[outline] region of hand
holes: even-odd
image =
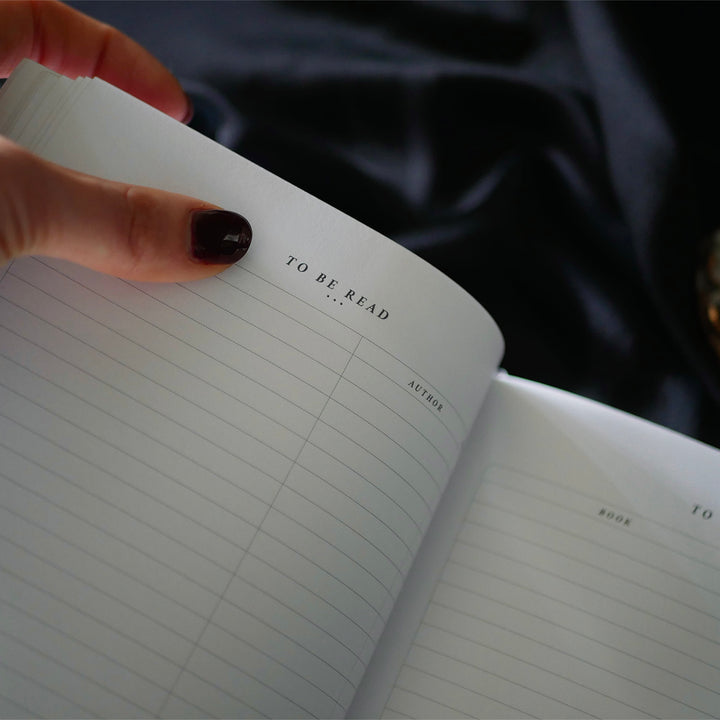
[[[195,199],[153,189],[112,182],[71,171],[38,158],[5,138],[0,137],[0,265],[22,255],[42,255],[68,259],[96,270],[134,280],[183,281],[212,275],[238,260],[246,252],[251,236],[250,225],[240,216]],[[21,59],[28,57],[71,77],[81,75],[101,77],[179,120],[189,119],[192,109],[177,80],[144,49],[119,32],[53,0],[42,1],[22,0],[0,3],[0,77],[7,77]]]

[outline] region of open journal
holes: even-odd
[[[498,369],[504,343],[492,319],[466,292],[417,257],[343,214],[98,79],[68,80],[26,60],[0,91],[0,132],[49,160],[92,174],[188,194],[244,214],[254,227],[254,245],[240,264],[214,278],[181,285],[134,284],[46,258],[24,258],[0,270],[0,715],[70,717],[720,717],[720,452],[661,428],[563,392],[507,376]]]

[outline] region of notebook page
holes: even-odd
[[[345,713],[419,544],[502,349],[494,324],[466,294],[422,262],[345,216],[101,82],[92,81],[59,123],[43,155],[80,170],[191,194],[245,214],[254,226],[253,247],[242,263],[219,277],[180,286],[138,284],[106,277],[63,262],[29,258],[12,264],[0,281],[0,586],[0,713],[67,716],[339,716]]]
[[[3,96],[15,98],[18,102],[5,102],[0,107],[0,133],[21,143],[23,138],[29,135],[34,136],[37,132],[37,124],[41,125],[52,119],[53,112],[61,98],[67,95],[69,88],[74,84],[70,79],[59,76],[55,73],[34,63],[22,63],[5,82],[0,90]],[[34,132],[29,128],[36,124]]]
[[[715,514],[720,496],[717,484],[720,456],[715,450],[598,405],[549,389],[509,379],[497,382],[479,419],[492,419],[491,427],[478,431],[477,454],[459,467],[458,481],[473,493],[454,509],[468,508],[447,560],[386,702],[384,717],[720,717],[720,535]]]

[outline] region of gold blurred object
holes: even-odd
[[[720,358],[720,229],[713,233],[707,245],[706,252],[698,270],[697,285],[701,316],[705,330],[711,345]]]

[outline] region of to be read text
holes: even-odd
[[[713,511],[708,508],[698,504],[694,504],[692,508],[692,514],[701,518],[707,520],[711,519],[713,515]]]
[[[387,320],[390,314],[388,310],[356,289],[348,286],[344,286],[336,279],[323,272],[311,271],[308,263],[301,261],[295,256],[290,255],[287,260],[286,265],[303,274],[310,272],[309,277],[313,278],[315,282],[325,290],[325,298],[340,306],[357,306],[380,320]]]

